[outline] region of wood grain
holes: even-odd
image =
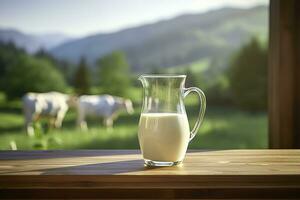
[[[143,161],[139,151],[133,150],[118,151],[114,150],[90,150],[88,151],[5,151],[0,153],[0,197],[11,198],[34,198],[39,199],[48,198],[79,198],[145,198],[206,198],[210,199],[227,198],[274,198],[295,199],[300,198],[300,150],[235,150],[213,151],[192,151],[188,153],[184,161],[183,165],[175,167],[148,168],[143,166]]]

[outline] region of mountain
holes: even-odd
[[[5,42],[9,42],[9,41],[13,42],[17,46],[24,49],[29,53],[33,53],[40,49],[40,48],[49,49],[54,47],[64,42],[72,40],[71,39],[71,38],[62,34],[53,34],[35,35],[23,33],[19,31],[12,29],[0,29],[0,41]]]
[[[134,71],[148,71],[153,68],[164,67],[168,67],[190,63],[204,59],[222,58],[227,56],[242,44],[249,40],[254,35],[263,39],[267,39],[268,23],[268,8],[265,6],[258,6],[248,9],[228,8],[224,8],[207,12],[206,13],[182,15],[172,19],[160,21],[156,23],[130,28],[113,33],[103,34],[98,34],[83,38],[64,43],[54,48],[50,51],[55,57],[68,60],[75,63],[79,61],[80,57],[84,56],[91,64],[95,64],[97,59],[115,50],[121,50],[125,52]]]
[[[36,37],[41,44],[41,46],[45,48],[46,49],[50,49],[55,47],[65,42],[71,41],[74,39],[70,37],[63,34],[57,33],[49,33],[51,34],[36,35]]]

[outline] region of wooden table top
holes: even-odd
[[[119,188],[127,189],[138,188],[163,188],[174,189],[178,188],[182,189],[203,188],[258,188],[294,188],[300,191],[300,150],[230,150],[208,151],[192,151],[188,152],[182,166],[150,168],[144,166],[141,154],[136,150],[77,150],[75,151],[4,151],[0,152],[0,189],[23,188],[90,188]],[[286,194],[291,193],[288,190]]]
[[[162,167],[150,168],[143,165],[142,155],[136,150],[77,150],[74,151],[0,151],[0,176],[13,175],[29,175],[33,176],[52,175],[123,175],[138,176],[161,175],[167,176],[172,175],[210,176],[217,175],[296,175],[300,175],[300,150],[230,150],[208,151],[189,151],[182,165],[170,167]]]

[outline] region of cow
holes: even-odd
[[[84,95],[78,98],[78,105],[77,109],[78,113],[77,124],[82,130],[86,130],[88,129],[86,121],[86,116],[92,116],[103,117],[103,122],[105,127],[109,129],[112,129],[113,125],[113,121],[117,118],[120,111],[122,110],[126,110],[128,114],[132,114],[134,112],[131,100],[105,94],[106,95]]]
[[[62,126],[62,122],[65,116],[65,115],[69,108],[69,106],[76,106],[76,97],[61,93],[57,92],[49,92],[47,93],[28,93],[24,95],[22,99],[23,105],[23,109],[25,120],[25,128],[28,134],[28,135],[32,136],[34,134],[34,130],[32,126],[32,123],[43,117],[48,117],[50,120],[50,124],[58,129]]]

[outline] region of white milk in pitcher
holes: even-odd
[[[171,162],[182,161],[185,155],[189,141],[190,134],[190,130],[188,120],[186,114],[170,113],[142,113],[140,118],[139,127],[138,133],[139,141],[144,158],[149,160],[156,161]]]

